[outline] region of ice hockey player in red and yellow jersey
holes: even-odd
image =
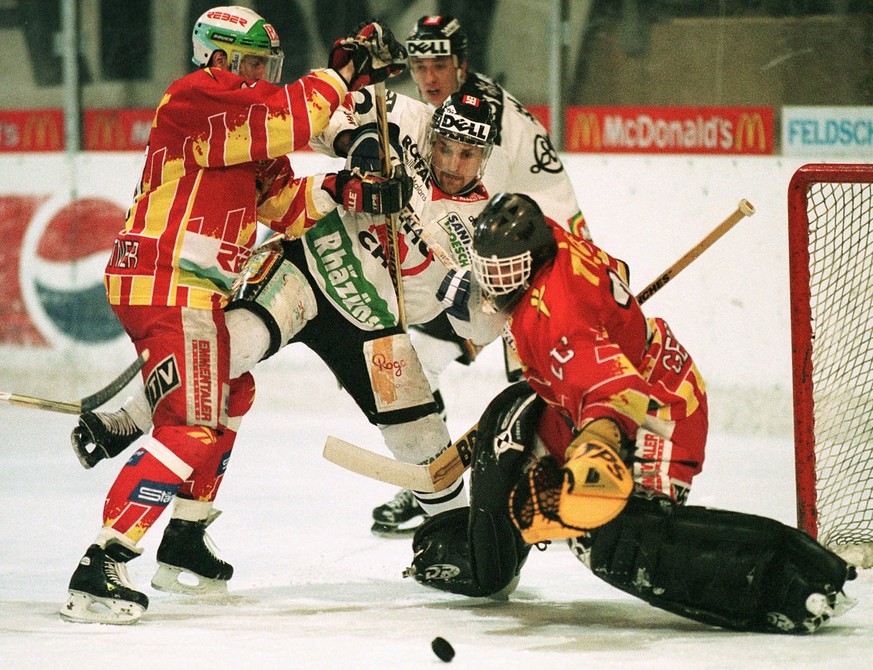
[[[854,573],[843,560],[800,531],[765,517],[685,505],[693,477],[702,470],[707,432],[707,403],[703,380],[691,358],[662,319],[646,318],[628,286],[627,267],[598,247],[559,228],[526,195],[502,193],[495,196],[475,221],[471,257],[473,275],[487,301],[508,318],[505,336],[518,353],[526,381],[509,386],[492,401],[480,419],[471,462],[470,507],[436,515],[423,523],[413,541],[414,558],[407,574],[426,586],[470,596],[508,595],[514,588],[532,546],[564,538],[578,559],[604,581],[655,606],[704,623],[743,631],[810,633],[854,604],[841,590]]]
[[[338,206],[378,214],[400,211],[405,192],[403,174],[384,180],[348,172],[296,178],[286,154],[303,147],[322,129],[347,93],[400,72],[406,54],[388,30],[373,22],[333,44],[328,69],[316,70],[287,86],[277,86],[283,58],[275,29],[256,13],[244,7],[215,7],[199,17],[193,31],[194,63],[201,68],[171,84],[156,109],[139,188],[105,271],[108,300],[139,353],[150,352],[142,372],[155,424],[149,439],[124,466],[105,498],[102,527],[71,578],[68,598],[60,615],[76,622],[134,623],[148,606],[148,597],[134,588],[126,575],[126,562],[143,551],[135,545],[175,498],[174,514],[158,550],[158,562],[171,567],[168,581],[184,568],[203,579],[190,590],[220,589],[232,573],[232,567],[214,555],[203,541],[206,526],[218,514],[212,507],[242,418],[254,400],[253,375],[232,373],[226,307],[233,278],[253,251],[258,221],[287,236],[299,236]]]

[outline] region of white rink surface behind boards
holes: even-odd
[[[121,464],[121,459],[83,471],[67,443],[75,418],[14,407],[0,407],[0,660],[3,668],[361,668],[436,668],[443,665],[430,650],[430,641],[439,634],[455,647],[454,668],[584,667],[599,670],[637,668],[793,668],[866,667],[873,656],[873,576],[865,574],[847,587],[860,604],[814,636],[800,637],[741,634],[710,628],[657,610],[598,581],[561,545],[530,555],[518,589],[509,602],[470,600],[426,589],[400,576],[411,557],[409,541],[377,539],[369,534],[370,509],[395,493],[392,487],[345,472],[319,457],[327,432],[381,451],[378,433],[365,422],[322,364],[298,345],[258,368],[260,395],[245,422],[217,504],[224,512],[210,533],[236,569],[227,601],[217,603],[156,592],[148,586],[165,518],[143,539],[144,555],[130,564],[131,577],[151,597],[151,607],[135,627],[68,624],[56,614],[75,563],[98,530],[103,497]],[[740,435],[717,428],[711,435],[706,467],[695,483],[690,502],[768,515],[794,523],[790,435]],[[468,427],[503,384],[500,350],[491,346],[474,368],[452,367],[444,381],[453,435]]]

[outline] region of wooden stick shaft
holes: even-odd
[[[720,238],[746,216],[753,216],[755,209],[747,200],[742,199],[736,210],[714,229],[702,240],[651,282],[637,296],[637,300],[641,305],[689,265]]]
[[[92,411],[119,393],[139,372],[149,357],[149,353],[146,349],[138,358],[106,386],[94,393],[78,401],[59,401],[28,396],[6,392],[0,392],[0,402],[29,407],[35,409],[70,414],[79,414],[85,411]]]
[[[386,228],[387,246],[386,253],[389,271],[395,290],[398,306],[398,318],[401,326],[405,331],[407,327],[407,320],[402,277],[396,214],[386,215]],[[385,83],[375,84],[375,99],[377,122],[377,127],[382,153],[382,176],[390,179],[392,172],[391,163],[389,131],[387,117],[386,94]]]

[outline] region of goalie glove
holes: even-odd
[[[396,167],[392,177],[387,179],[374,175],[364,175],[358,170],[345,170],[326,176],[323,181],[322,187],[336,203],[349,212],[388,215],[397,213],[407,204],[412,192],[412,181],[402,167]]]
[[[450,270],[444,278],[436,293],[437,298],[445,308],[447,314],[464,321],[470,321],[469,304],[471,270]]]
[[[532,544],[555,539],[565,539],[579,536],[585,531],[604,525],[619,515],[623,510],[633,489],[632,475],[613,448],[603,441],[589,439],[584,430],[571,444],[567,451],[569,458],[562,469],[551,455],[541,459],[513,489],[510,494],[510,516],[526,542]]]
[[[375,22],[360,25],[355,33],[335,41],[330,53],[328,66],[338,72],[351,61],[354,71],[348,84],[349,91],[355,91],[369,85],[383,82],[388,78],[397,75],[405,69],[406,49],[398,42],[389,29]]]

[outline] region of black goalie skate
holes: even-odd
[[[218,557],[215,553],[215,547],[206,531],[209,521],[214,520],[214,516],[207,521],[191,521],[180,519],[170,519],[157,552],[158,568],[151,583],[154,588],[163,591],[188,595],[227,595],[227,581],[233,576],[234,567]]]
[[[407,489],[403,489],[396,494],[392,500],[373,509],[372,514],[374,521],[370,531],[376,536],[388,538],[399,538],[412,537],[420,522],[411,524],[408,523],[425,514],[411,491]]]
[[[80,415],[78,426],[72,430],[71,441],[77,457],[84,468],[89,469],[101,460],[113,458],[118,455],[140,437],[143,433],[124,409],[110,413],[86,412]]]
[[[126,563],[139,554],[117,543],[109,543],[105,549],[96,544],[90,545],[72,576],[69,585],[69,597],[60,612],[61,617],[68,621],[81,623],[132,624],[139,620],[149,603],[148,597],[134,588],[128,577]]]

